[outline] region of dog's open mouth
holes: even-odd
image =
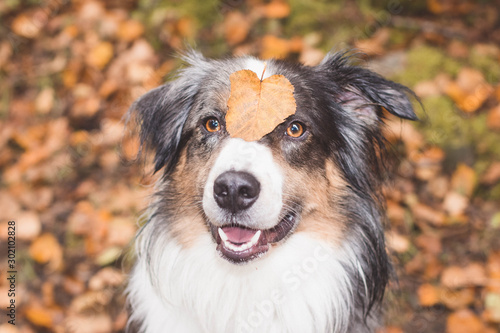
[[[235,263],[243,263],[259,257],[269,250],[270,244],[279,242],[287,236],[296,225],[296,215],[289,212],[274,228],[262,230],[251,229],[240,225],[235,224],[219,227],[211,224],[211,232],[217,244],[217,249],[224,258]]]

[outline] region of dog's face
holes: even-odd
[[[284,75],[293,85],[297,111],[259,140],[248,142],[240,138],[231,137],[226,130],[225,118],[231,88],[229,77],[231,73],[244,69],[254,70],[260,78],[265,63],[252,58],[244,58],[221,61],[207,60],[196,54],[188,58],[191,66],[182,71],[176,80],[158,88],[140,98],[133,107],[141,124],[141,141],[155,150],[156,171],[164,168],[163,186],[159,192],[156,211],[165,215],[165,225],[157,233],[168,233],[185,247],[195,246],[197,238],[210,232],[214,247],[206,251],[218,251],[222,258],[234,263],[243,263],[272,255],[272,249],[279,246],[295,233],[306,233],[334,244],[347,240],[356,228],[374,229],[364,231],[379,248],[380,227],[360,222],[376,202],[383,173],[380,162],[383,146],[381,131],[383,109],[402,118],[415,119],[406,89],[362,68],[350,66],[345,58],[337,55],[328,57],[317,67],[309,67],[272,60],[266,64],[266,76],[277,74]]]

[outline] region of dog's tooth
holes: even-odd
[[[228,239],[228,237],[222,229],[222,228],[219,227],[218,230],[219,235],[221,239],[224,243],[227,243]]]
[[[229,248],[234,251],[236,252],[241,251],[240,247],[233,244],[229,242]]]
[[[262,232],[260,231],[262,230],[258,230],[254,235],[250,241],[250,243],[249,241],[250,246],[256,245],[259,240]]]

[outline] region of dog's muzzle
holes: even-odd
[[[261,187],[259,182],[251,173],[240,171],[226,171],[217,177],[213,185],[213,193],[214,199],[219,207],[234,218],[232,224],[217,227],[212,225],[211,229],[212,233],[218,245],[217,248],[224,258],[236,263],[242,263],[258,257],[269,250],[269,243],[277,242],[286,236],[295,224],[295,214],[287,214],[277,226],[268,230],[252,229],[238,223],[237,216],[244,215],[246,210],[250,208],[258,199]]]
[[[247,142],[240,139],[230,138],[221,151],[210,172],[204,189],[203,200],[203,208],[213,237],[217,244],[217,249],[223,258],[235,263],[247,262],[260,256],[268,251],[272,243],[278,242],[287,236],[296,225],[299,210],[295,207],[283,206],[282,195],[283,174],[278,165],[274,162],[272,151],[267,147],[256,142]]]

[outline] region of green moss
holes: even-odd
[[[500,184],[498,185],[497,185],[491,189],[486,197],[489,199],[494,200],[500,200]]]
[[[34,268],[34,262],[29,253],[28,248],[24,249],[20,248],[22,249],[16,250],[16,260],[17,266],[21,268],[18,269],[19,275],[19,282],[25,283],[28,281],[32,281],[37,278],[37,275]]]
[[[429,97],[422,101],[426,111],[426,113],[423,118],[423,121],[416,124],[423,132],[428,142],[440,146],[451,146],[453,147],[461,145],[463,140],[459,135],[462,130],[461,124],[464,120],[455,112],[453,102],[445,97]]]
[[[326,51],[329,51],[333,47],[340,51],[350,48],[346,45],[346,41],[352,40],[352,27],[344,27],[340,27],[336,29],[334,34],[327,36],[321,44],[322,48]]]
[[[290,0],[291,12],[290,16],[287,20],[286,27],[286,34],[304,35],[311,32],[325,30],[325,22],[328,26],[332,23],[335,23],[335,18],[341,10],[344,4],[344,1],[333,2],[328,0],[309,1],[297,0]]]
[[[417,124],[427,141],[431,144],[436,145],[442,148],[446,151],[459,151],[465,148],[472,148],[474,153],[474,168],[480,175],[492,161],[500,159],[500,133],[489,130],[487,124],[486,114],[481,114],[469,116],[464,115],[455,108],[451,100],[446,97],[429,97],[422,100],[427,113],[422,117],[423,121]],[[500,198],[500,186],[498,186],[484,195],[489,198]]]
[[[463,66],[460,62],[452,58],[448,57],[443,61],[443,66],[442,70],[446,73],[450,74],[455,77]]]
[[[500,212],[498,212],[494,214],[490,221],[490,226],[496,229],[500,229]],[[500,186],[498,186],[499,191],[500,190]]]
[[[480,70],[484,74],[487,81],[491,83],[498,83],[500,80],[500,64],[496,58],[487,55],[479,54],[473,49],[469,57],[469,63],[474,67]]]
[[[439,97],[431,97],[423,99],[423,103],[426,110],[426,119],[419,125],[425,136],[430,143],[443,147],[448,147],[454,149],[458,149],[468,145],[473,145],[479,155],[487,154],[493,157],[500,157],[500,146],[497,144],[500,139],[500,134],[489,130],[487,126],[486,114],[480,114],[469,117],[464,115],[455,109],[454,105],[450,99],[441,96]]]
[[[389,44],[392,45],[397,46],[404,45],[409,39],[409,33],[401,30],[395,29],[391,29],[389,40]]]
[[[406,85],[413,87],[416,83],[434,78],[437,74],[443,70],[443,65],[445,61],[445,58],[441,51],[435,48],[427,46],[419,46],[409,50],[407,58],[407,69],[396,77],[397,81],[401,82]]]
[[[4,84],[0,84],[0,119],[5,119],[8,117],[10,100],[11,100],[12,92],[9,86]],[[0,73],[0,82],[8,82],[5,80],[3,80],[4,76]]]
[[[221,20],[222,18],[221,7],[221,3],[217,0],[195,1],[197,0],[164,0],[160,1],[154,0],[141,0],[139,3],[139,8],[138,13],[142,12],[149,16],[158,17],[158,13],[163,14],[162,17],[168,16],[172,17],[189,17],[194,19],[196,23],[200,25],[200,27],[208,27]]]

